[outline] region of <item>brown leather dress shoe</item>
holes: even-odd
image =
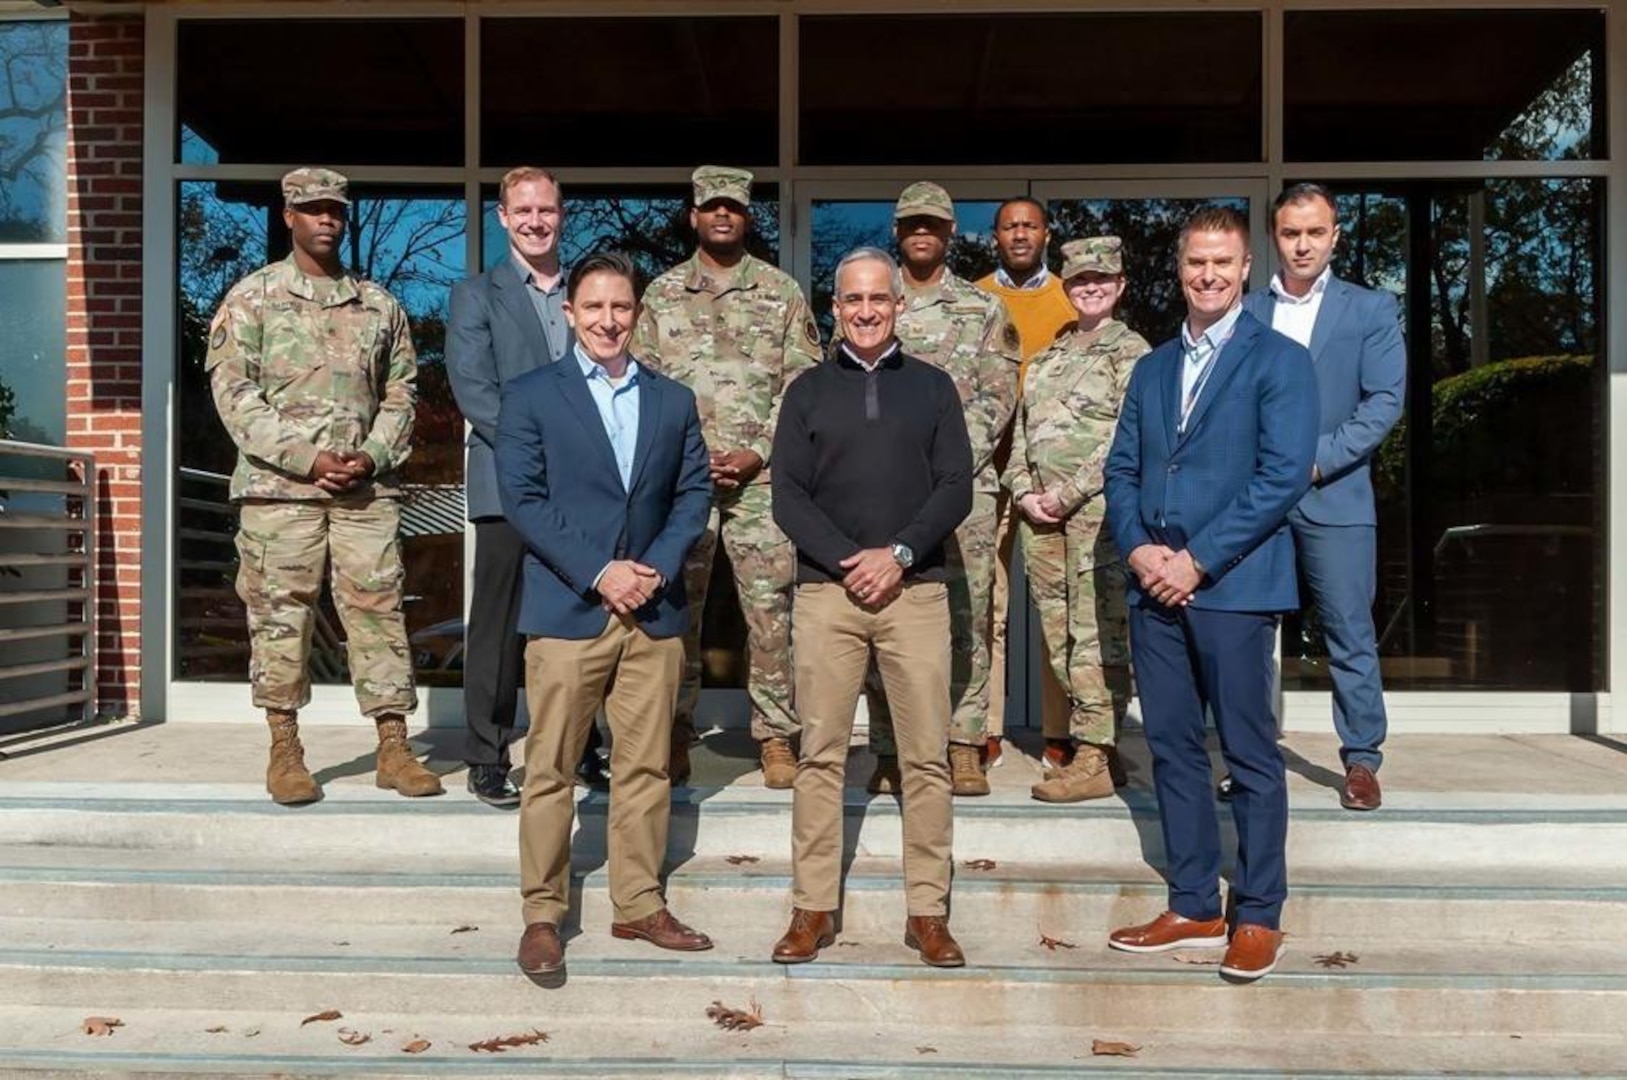
[[[947,916],[909,916],[906,924],[905,945],[917,950],[922,960],[928,965],[938,967],[960,967],[965,965],[965,956],[950,931]]]
[[[712,949],[713,943],[708,936],[685,925],[672,916],[669,910],[664,908],[649,916],[632,922],[612,922],[611,932],[614,937],[622,939],[644,939],[661,948],[678,951],[702,951]]]
[[[1268,974],[1275,966],[1283,950],[1283,934],[1261,925],[1240,923],[1234,931],[1221,965],[1221,975],[1237,980],[1254,980]]]
[[[773,961],[786,964],[807,962],[816,959],[820,950],[833,944],[835,937],[835,913],[793,908],[790,925],[787,931],[775,945],[772,954]]]
[[[1379,808],[1382,801],[1381,788],[1375,773],[1366,766],[1358,764],[1348,767],[1341,795],[1341,805],[1346,809],[1360,811],[1370,811]]]
[[[1166,911],[1156,919],[1144,924],[1119,929],[1110,933],[1109,946],[1117,950],[1141,953],[1157,953],[1182,948],[1196,948],[1221,947],[1227,945],[1227,927],[1223,916],[1208,920],[1195,920],[1187,919],[1171,911]]]
[[[549,974],[559,970],[564,966],[563,947],[554,924],[543,922],[527,924],[518,949],[516,961],[523,972],[534,975]]]

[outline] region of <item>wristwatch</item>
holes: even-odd
[[[915,560],[915,554],[910,547],[902,543],[895,542],[890,546],[891,555],[901,568],[907,570],[912,567]]]
[[[1207,568],[1188,550],[1189,558],[1194,568],[1200,576],[1200,578],[1207,577]]]

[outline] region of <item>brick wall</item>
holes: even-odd
[[[69,22],[67,216],[69,251],[67,266],[67,439],[70,446],[95,452],[98,474],[98,710],[106,715],[131,715],[138,711],[140,674],[141,458],[141,362],[143,21],[140,16],[75,16]]]

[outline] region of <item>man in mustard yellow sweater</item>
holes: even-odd
[[[1077,317],[1057,278],[1044,264],[1050,234],[1045,209],[1038,200],[1021,196],[1002,202],[995,215],[995,244],[1000,268],[974,284],[1001,299],[1020,334],[1022,365],[1019,371],[1019,394],[1029,360],[1050,345]],[[994,614],[991,648],[990,709],[985,757],[988,767],[1000,764],[1005,705],[1007,616],[1009,595],[1009,570],[1016,529],[1010,500],[1002,490],[998,503],[997,546],[998,556],[993,600]],[[1068,706],[1066,694],[1054,676],[1047,656],[1040,656],[1042,698],[1041,713],[1046,745],[1046,766],[1058,767],[1064,764],[1073,744],[1068,737]],[[996,456],[996,466],[1004,469],[1010,449],[1010,431]]]

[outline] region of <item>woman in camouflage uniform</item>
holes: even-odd
[[[1050,802],[1074,802],[1108,795],[1124,781],[1115,750],[1117,730],[1131,694],[1124,573],[1105,524],[1104,467],[1134,363],[1151,350],[1144,339],[1112,316],[1125,287],[1119,237],[1095,237],[1064,243],[1063,286],[1079,320],[1030,363],[1014,425],[1012,453],[1002,479],[1021,515],[1020,536],[1029,580],[1056,676],[1069,693],[1071,754],[1032,788],[1033,798]]]

